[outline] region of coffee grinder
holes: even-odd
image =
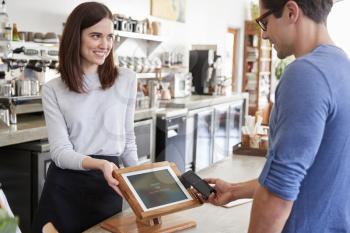
[[[192,84],[194,88],[194,94],[201,94],[199,95],[207,94],[211,94],[210,85],[211,80],[214,79],[215,72],[214,67],[214,60],[216,56],[215,50],[211,49],[207,49],[205,50],[191,50],[190,53],[189,69],[192,74],[193,79],[192,80]]]

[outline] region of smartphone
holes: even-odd
[[[209,195],[214,192],[215,194],[216,190],[205,181],[196,174],[191,170],[189,170],[181,175],[181,180],[188,184],[184,186],[186,186],[190,185],[194,188],[202,195],[204,199],[208,199]]]

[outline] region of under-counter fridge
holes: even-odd
[[[189,111],[187,119],[187,129],[186,158],[193,158],[193,170],[198,171],[208,167],[214,163],[222,160],[232,155],[233,149],[235,147],[241,142],[241,132],[243,109],[243,100],[237,100],[215,106],[196,109]]]
[[[167,161],[175,163],[177,167],[180,171],[182,173],[186,171],[189,163],[192,161],[187,161],[186,156],[186,110],[179,109],[177,110],[173,110],[173,112],[158,113],[156,123],[156,154],[155,158],[156,162]]]
[[[31,225],[45,181],[47,170],[51,161],[49,150],[49,145],[47,141],[40,141],[36,142],[19,144],[14,146],[0,147],[0,181],[2,184],[2,188],[8,200],[10,206],[14,214],[19,217],[19,226],[22,232],[23,233],[27,233],[31,232]]]

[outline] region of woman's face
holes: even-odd
[[[109,18],[105,18],[100,21],[94,25],[83,30],[81,36],[81,49],[80,47],[81,65],[82,63],[84,73],[96,72],[99,65],[102,65],[109,54],[112,48],[113,43],[114,39],[113,32],[113,23]]]

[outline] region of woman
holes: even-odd
[[[42,98],[50,145],[51,156],[53,161],[50,166],[33,227],[33,232],[40,232],[44,224],[51,222],[59,232],[80,232],[117,213],[122,210],[122,200],[118,186],[118,182],[112,176],[113,169],[117,169],[117,159],[119,155],[125,166],[132,166],[137,164],[137,155],[133,125],[134,106],[136,95],[136,80],[135,73],[125,69],[117,69],[114,64],[113,53],[113,25],[111,12],[105,5],[95,2],[88,2],[78,5],[69,16],[64,29],[59,54],[59,72],[62,77],[49,81],[43,88]]]

